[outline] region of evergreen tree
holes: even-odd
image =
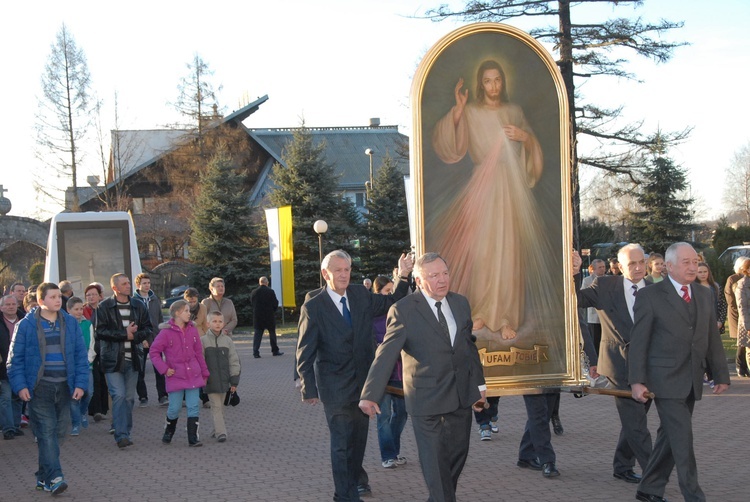
[[[356,209],[337,192],[338,180],[333,167],[325,161],[325,142],[316,144],[312,133],[303,125],[294,131],[292,140],[286,145],[282,154],[284,165],[277,163],[273,168],[272,180],[275,185],[268,198],[275,207],[292,205],[295,284],[298,306],[302,303],[305,293],[319,287],[320,275],[318,237],[313,228],[314,221],[321,219],[328,223],[328,230],[323,237],[323,255],[335,249],[343,249],[353,254],[352,240],[358,236],[359,224]]]
[[[226,151],[220,148],[210,161],[200,180],[202,188],[196,200],[195,209],[191,219],[192,234],[190,252],[193,265],[189,282],[206,293],[210,279],[214,277],[224,277],[227,296],[233,300],[241,324],[249,322],[251,313],[249,297],[252,287],[264,272],[259,266],[262,243],[256,239],[247,193],[237,188],[243,186],[243,177],[232,163]]]
[[[383,160],[374,180],[368,204],[367,226],[365,230],[366,240],[363,247],[363,270],[366,276],[372,278],[377,275],[390,276],[397,259],[402,253],[410,248],[410,239],[406,199],[403,175],[397,167],[396,162],[387,154]]]
[[[688,240],[690,231],[696,227],[692,224],[691,206],[694,199],[683,196],[689,186],[684,170],[663,154],[663,149],[658,149],[654,154],[652,165],[644,172],[644,179],[637,199],[643,210],[631,212],[631,241],[640,243],[646,251],[664,253],[667,247],[675,242]]]

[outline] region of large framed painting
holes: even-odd
[[[578,328],[570,264],[572,259],[569,134],[567,100],[563,80],[552,57],[537,41],[518,29],[503,24],[481,23],[458,28],[437,42],[426,55],[415,73],[411,97],[414,122],[410,172],[414,185],[417,252],[438,251],[447,261],[451,275],[451,289],[469,298],[476,335],[490,394],[519,393],[533,388],[581,384]]]

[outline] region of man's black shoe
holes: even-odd
[[[636,495],[636,499],[643,502],[668,502],[667,499],[656,495],[649,494],[639,491],[637,491]]]
[[[260,354],[254,354],[253,357],[256,358],[261,358]]]
[[[357,488],[359,496],[361,496],[370,495],[372,492],[371,488],[369,484],[365,484],[363,485],[358,485]]]
[[[273,356],[280,356],[284,355],[284,352],[278,351],[280,352],[277,352],[273,353]]]
[[[539,459],[524,460],[526,459],[519,459],[517,462],[517,466],[522,468],[526,468],[537,471],[542,471],[542,466],[538,460]]]
[[[557,435],[561,435],[565,432],[564,431],[559,415],[554,415],[551,417],[551,421],[553,426],[553,430],[556,436]]]
[[[543,465],[543,476],[546,477],[555,477],[560,475],[560,472],[557,470],[554,462],[548,462]]]
[[[623,480],[629,483],[639,483],[641,480],[641,475],[636,474],[633,470],[630,470],[618,473],[613,473],[613,477],[618,479]]]

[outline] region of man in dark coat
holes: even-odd
[[[368,477],[362,466],[369,427],[368,418],[359,408],[358,403],[375,351],[375,340],[372,334],[373,318],[386,314],[391,305],[408,293],[407,279],[412,267],[411,258],[403,254],[399,261],[399,274],[401,278],[393,295],[379,295],[366,290],[364,286],[350,284],[352,258],[341,249],[330,253],[322,260],[321,271],[327,286],[315,296],[311,295],[301,308],[297,352],[297,369],[301,382],[300,389],[303,401],[310,404],[322,401],[330,435],[331,463],[335,491],[333,500],[337,502],[360,502],[360,496],[370,492]]]
[[[676,469],[681,492],[686,502],[705,502],[706,498],[698,483],[698,474],[693,445],[692,417],[695,401],[701,399],[706,362],[712,370],[715,383],[713,394],[720,394],[728,389],[730,382],[726,359],[718,329],[716,312],[710,290],[693,284],[697,274],[699,258],[692,246],[683,242],[670,245],[665,254],[665,260],[669,274],[668,278],[639,292],[634,305],[634,323],[631,333],[628,380],[635,400],[646,403],[649,391],[653,391],[660,422],[655,443],[635,498],[645,502],[664,502],[663,493],[672,471]]]
[[[277,343],[275,328],[275,311],[277,310],[279,303],[274,291],[268,286],[269,282],[267,277],[260,277],[259,282],[260,286],[251,293],[250,301],[253,311],[254,337],[253,348],[253,354],[255,358],[261,358],[259,351],[264,330],[268,330],[271,347],[273,356],[281,356],[284,352],[280,352]]]

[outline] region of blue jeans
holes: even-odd
[[[377,424],[378,438],[382,462],[391,459],[396,459],[400,453],[400,437],[407,420],[407,415],[404,398],[386,392],[379,405],[381,413],[377,415]],[[389,385],[396,387],[402,388],[402,382],[398,381],[390,381]]]
[[[84,397],[79,401],[71,400],[70,407],[71,422],[73,427],[81,427],[82,416],[86,416],[88,412],[88,408],[93,392],[93,373],[89,371],[88,389],[85,389]]]
[[[115,431],[114,438],[117,443],[123,439],[130,439],[132,427],[132,412],[134,404],[134,398],[138,376],[138,372],[134,370],[131,363],[125,360],[122,369],[118,372],[106,373],[105,375],[110,394],[112,398],[112,408],[113,424]]]
[[[16,430],[18,428],[15,422],[16,414],[20,417],[21,409],[21,401],[18,399],[13,399],[13,394],[9,382],[6,378],[5,380],[0,380],[0,425],[3,433]]]
[[[63,476],[59,456],[60,450],[59,446],[68,428],[71,393],[67,382],[52,383],[41,380],[37,385],[28,407],[32,430],[34,435],[37,439],[39,468],[36,474],[36,479],[48,484],[57,477]]]
[[[188,417],[199,417],[200,403],[200,389],[187,389],[168,393],[169,399],[169,403],[167,411],[167,418],[171,420],[178,418],[180,409],[182,407],[183,397],[184,395]]]

